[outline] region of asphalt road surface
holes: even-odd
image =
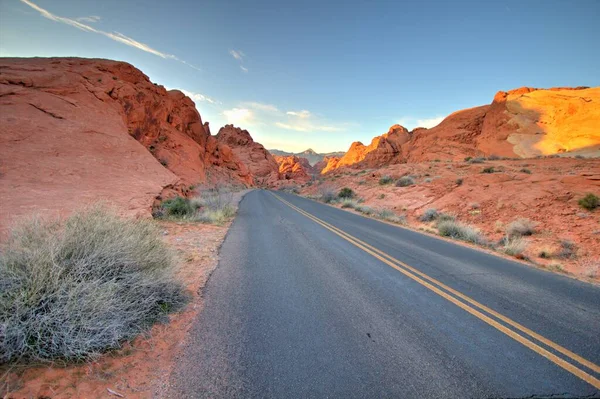
[[[205,307],[195,324],[170,380],[170,398],[218,397],[303,398],[311,397],[464,398],[600,397],[600,288],[440,239],[369,219],[289,194],[257,190],[246,195],[221,250],[221,260],[205,288]]]

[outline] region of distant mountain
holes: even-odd
[[[306,150],[298,153],[287,152],[275,149],[268,150],[272,155],[277,156],[283,156],[287,157],[291,156],[295,156],[307,159],[310,165],[313,166],[317,163],[322,161],[326,157],[339,157],[344,156],[345,152],[318,153],[310,148]]]

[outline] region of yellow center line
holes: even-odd
[[[467,296],[449,287],[435,279],[402,262],[332,225],[301,209],[273,193],[275,197],[288,206],[366,252],[456,305],[476,317],[490,325],[581,379],[587,382],[596,388],[600,390],[600,380],[550,352],[486,315],[468,305],[431,284],[435,284],[480,309],[494,316],[515,328],[530,336],[596,372],[600,371],[600,366],[576,354],[514,321]]]

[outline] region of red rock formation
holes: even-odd
[[[279,166],[279,174],[282,179],[301,181],[306,181],[310,180],[312,172],[313,172],[309,162],[306,158],[298,157],[293,155],[291,156],[275,156],[274,158]]]
[[[154,200],[165,188],[174,187],[185,193],[189,185],[206,181],[207,169],[213,179],[228,179],[245,183],[253,181],[250,171],[234,154],[231,149],[211,136],[191,100],[178,91],[168,91],[152,82],[141,72],[127,63],[99,59],[53,58],[14,59],[4,57],[0,62],[0,180],[0,201],[4,204],[0,213],[0,230],[13,218],[37,210],[43,213],[65,213],[89,202],[105,199],[115,203],[125,213],[148,213]]]
[[[254,142],[248,131],[237,128],[232,125],[227,125],[220,129],[216,137],[217,143],[227,145],[241,162],[247,165],[253,178],[253,183],[259,185],[268,185],[273,183],[279,179],[279,168],[277,163],[273,157],[261,144]]]

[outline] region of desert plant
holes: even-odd
[[[450,221],[454,221],[456,220],[456,216],[453,214],[449,213],[445,213],[439,212],[437,218],[438,222]]]
[[[439,234],[443,236],[466,241],[478,244],[484,243],[483,236],[477,228],[455,221],[448,220],[439,222],[437,226]]]
[[[434,208],[429,208],[420,216],[419,220],[423,222],[429,222],[437,219],[439,215],[438,211]]]
[[[405,187],[410,186],[415,184],[415,180],[410,176],[403,176],[395,183],[396,187]]]
[[[501,159],[498,155],[494,154],[491,154],[488,158],[488,160],[499,160]]]
[[[522,168],[521,170],[520,168],[520,172],[528,174],[531,174],[532,173],[531,170],[530,170],[526,168]]]
[[[345,187],[339,191],[338,196],[340,198],[353,198],[355,195],[354,191],[351,188]]]
[[[529,219],[525,218],[519,218],[509,224],[506,228],[506,232],[508,236],[513,237],[527,236],[531,235],[535,233],[537,224]]]
[[[463,181],[463,179],[461,178],[457,178],[459,179],[456,179],[455,183],[459,186],[462,185]]]
[[[385,194],[382,193],[378,195],[377,198],[378,199],[383,199],[385,198]]]
[[[392,177],[388,175],[383,175],[379,180],[379,184],[381,185],[385,185],[390,184],[393,182],[393,178]]]
[[[587,194],[587,195],[579,200],[578,203],[581,207],[590,211],[591,211],[597,208],[600,204],[600,198],[594,194],[590,193]]]
[[[174,198],[165,200],[161,203],[160,207],[163,211],[162,216],[173,217],[178,218],[182,218],[193,215],[195,211],[194,207],[192,205],[188,199],[179,196]]]
[[[371,215],[376,211],[372,208],[364,205],[359,205],[354,208],[354,209],[359,212],[367,215]]]
[[[341,203],[341,207],[344,208],[349,208],[353,209],[357,207],[358,205],[358,201],[348,198],[344,198]]]
[[[165,159],[160,159],[159,162],[160,162],[162,166],[167,167],[168,165],[168,161]]]
[[[396,215],[393,211],[386,209],[382,209],[378,211],[377,211],[375,215],[377,218],[383,220],[388,221],[394,223],[402,224],[406,223],[406,218],[403,216]]]
[[[560,248],[555,256],[565,259],[572,259],[576,258],[577,248],[576,244],[573,241],[569,240],[561,240],[559,244],[560,244]]]
[[[329,203],[333,202],[336,198],[336,196],[337,196],[335,191],[332,187],[323,185],[324,186],[319,187],[319,199],[320,201],[325,203]]]
[[[464,160],[466,162],[470,161],[472,158],[473,157],[467,156],[469,157],[465,157]]]
[[[519,257],[520,255],[521,257],[527,246],[527,241],[519,236],[506,236],[503,241],[503,245],[500,250],[505,253],[511,256],[516,256]]]
[[[471,158],[468,162],[472,164],[478,164],[482,163],[487,159],[484,157],[477,157],[475,158]]]
[[[166,313],[180,308],[187,300],[182,284],[175,279],[175,261],[153,222],[144,219],[132,220],[122,219],[110,210],[99,206],[76,212],[62,222],[34,218],[13,229],[8,240],[0,252],[0,362],[26,362],[59,359],[71,361],[88,359],[106,350],[119,347],[124,340],[129,340],[150,328],[152,324],[164,318]]]
[[[486,173],[490,174],[495,172],[495,168],[492,166],[488,167],[487,167],[482,170],[482,173]]]

